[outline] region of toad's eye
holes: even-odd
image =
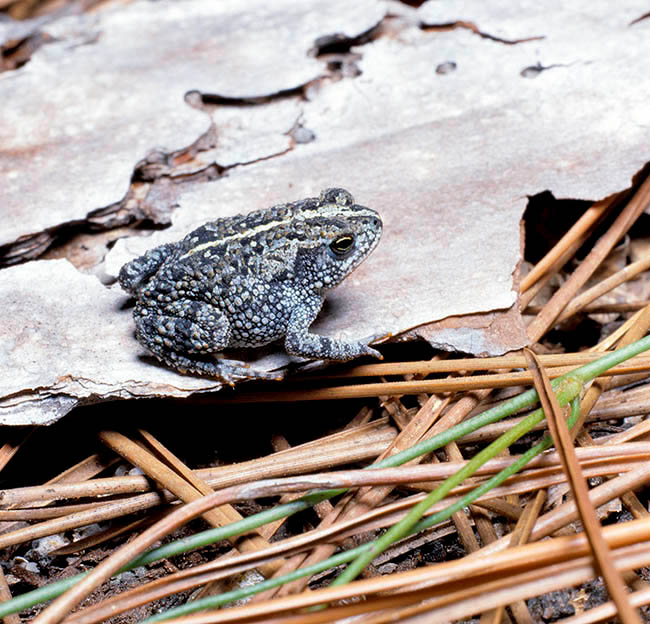
[[[329,246],[333,253],[339,256],[343,256],[353,248],[354,242],[354,237],[351,235],[342,235],[333,241]]]

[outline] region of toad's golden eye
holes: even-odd
[[[340,256],[344,255],[352,249],[354,242],[354,237],[351,235],[343,235],[338,238],[332,242],[329,246],[333,253]]]

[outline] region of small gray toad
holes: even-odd
[[[275,376],[250,370],[244,363],[213,357],[226,348],[258,347],[283,338],[287,353],[303,357],[344,361],[365,355],[381,356],[376,350],[361,342],[346,342],[310,333],[309,328],[321,309],[326,292],[337,285],[357,267],[379,243],[383,224],[376,211],[356,204],[347,190],[332,188],[323,191],[320,196],[207,223],[190,233],[179,242],[161,245],[126,264],[120,269],[119,280],[122,288],[137,298],[134,313],[137,339],[161,361],[181,372],[213,376],[230,383],[236,378],[265,377]]]

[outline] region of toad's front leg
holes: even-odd
[[[350,360],[365,355],[370,355],[383,360],[383,356],[379,352],[366,344],[361,342],[347,342],[308,332],[309,328],[318,314],[322,305],[322,298],[314,296],[303,301],[293,309],[287,328],[285,339],[285,348],[288,354],[314,359],[322,359],[342,361]]]

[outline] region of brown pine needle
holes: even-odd
[[[614,197],[593,203],[560,240],[535,266],[527,275],[522,278],[519,291],[523,293],[530,289],[542,276],[550,272],[555,268],[556,270],[563,266],[566,262],[584,242],[594,226],[600,221],[612,205]]]
[[[442,398],[436,395],[432,395],[393,442],[377,459],[378,461],[412,446],[421,440],[426,435],[433,435],[436,426],[440,425],[440,415],[449,402],[449,398]],[[319,527],[327,528],[334,525],[341,526],[344,522],[356,519],[381,504],[394,488],[394,484],[371,488],[365,487],[354,493],[348,493],[339,501],[327,517],[321,521]],[[328,558],[336,552],[336,547],[331,544],[324,544],[319,546],[306,556],[295,560],[295,569],[313,564]],[[308,583],[308,579],[304,578],[290,583],[279,589],[278,594],[282,595],[303,590]],[[424,458],[420,457],[411,461],[407,465],[419,464]]]
[[[558,317],[576,295],[580,289],[593,274],[623,235],[628,231],[631,226],[650,203],[650,177],[645,179],[637,191],[625,206],[610,228],[599,240],[581,263],[559,290],[552,297],[540,313],[527,328],[527,333],[531,343],[537,342],[553,325]]]
[[[555,445],[560,455],[579,512],[580,518],[593,551],[598,566],[611,596],[617,607],[618,613],[624,624],[642,624],[639,615],[630,604],[622,578],[616,569],[606,542],[603,537],[601,527],[589,498],[587,485],[574,451],[573,442],[555,394],[552,389],[549,379],[535,355],[530,349],[523,349],[529,362],[529,366],[535,378],[535,386],[538,392]]]
[[[27,440],[33,431],[33,428],[30,428],[26,431],[19,429],[12,429],[4,435],[9,439],[0,446],[0,471],[2,471],[7,464],[19,449],[23,443]]]
[[[179,580],[193,574],[201,575],[211,570],[222,570],[228,567],[231,573],[251,568],[261,561],[267,561],[269,557],[276,557],[282,554],[289,555],[299,549],[303,549],[313,542],[306,533],[275,544],[263,552],[238,555],[226,561],[218,560],[178,573]],[[646,463],[631,476],[620,476],[592,490],[592,502],[597,505],[601,505],[633,487],[637,487],[648,480],[648,464]],[[385,518],[378,526],[369,525],[360,518],[333,526],[326,530],[320,529],[310,532],[326,542],[331,542],[333,538],[341,539],[347,535],[352,535],[358,532],[392,524],[398,520],[399,516]],[[574,519],[573,503],[566,503],[542,517],[536,524],[540,530],[533,530],[533,538],[539,540]],[[488,562],[499,549],[499,545],[508,546],[511,536],[507,536],[494,545],[488,546],[477,553],[478,557]],[[391,508],[404,507],[406,501],[401,501],[370,512],[367,516],[383,514]],[[175,512],[180,518],[177,523],[184,522],[188,518],[186,509]],[[442,502],[432,512],[436,511],[453,501],[453,498]],[[202,575],[196,584],[201,584],[211,579]],[[503,492],[492,491],[493,496],[502,496]],[[422,497],[412,497],[413,502],[419,501]],[[239,567],[245,562],[250,562],[246,568]],[[487,559],[483,556],[489,549],[490,553]],[[179,586],[174,585],[173,589],[180,591]],[[220,573],[216,578],[224,578]],[[462,566],[462,560],[456,562]],[[593,452],[598,449],[588,449]]]
[[[10,600],[12,597],[11,592],[7,583],[4,572],[0,566],[0,602],[4,602]],[[15,614],[11,614],[3,618],[3,624],[20,624],[21,620],[20,616],[16,612]]]
[[[213,405],[258,402],[286,402],[324,400],[339,400],[352,398],[377,397],[389,395],[399,396],[426,393],[470,392],[479,390],[512,387],[532,383],[532,375],[527,371],[510,373],[468,376],[429,380],[430,379],[325,387],[303,390],[298,389],[274,391],[241,391],[227,399],[215,396],[197,398],[197,402]],[[633,358],[628,362],[609,369],[602,376],[626,375],[650,372],[650,360],[646,357],[638,360]],[[552,379],[571,371],[573,367],[558,366],[552,369],[549,374]]]
[[[587,305],[608,292],[650,268],[650,254],[644,258],[627,266],[616,273],[601,281],[597,284],[579,295],[567,306],[562,314],[558,317],[557,322],[563,321],[584,309]]]
[[[345,464],[374,459],[394,440],[397,431],[388,424],[388,418],[384,417],[349,430],[344,430],[292,448],[255,459],[235,464],[195,470],[196,474],[213,488],[220,488],[246,482],[252,479],[270,478],[317,471]],[[129,475],[117,477],[103,478],[75,482],[51,483],[46,485],[0,490],[0,504],[24,507],[27,503],[88,497],[102,497],[146,492],[151,490],[151,482],[146,476]]]
[[[201,624],[242,621],[248,618],[268,622],[270,617],[317,605],[366,596],[366,602],[333,608],[328,611],[301,615],[302,620],[286,621],[329,622],[373,609],[395,607],[433,596],[439,606],[461,605],[462,612],[454,613],[454,618],[464,617],[487,608],[495,607],[502,597],[489,586],[498,582],[486,582],[485,574],[516,590],[506,597],[509,602],[539,593],[540,581],[545,579],[552,590],[565,585],[566,580],[556,576],[549,578],[550,572],[545,566],[567,561],[569,570],[582,565],[577,583],[593,574],[593,568],[588,557],[589,545],[584,533],[511,548],[490,558],[474,557],[441,563],[396,574],[355,581],[348,584],[280,598],[265,602],[187,616],[181,619],[169,619],[170,624]],[[650,538],[650,520],[639,520],[604,528],[605,539],[612,548],[636,542],[632,558],[622,564],[627,570],[650,560],[650,552],[646,543]],[[448,612],[429,621],[449,621]],[[408,592],[383,596],[379,594],[396,591]],[[527,593],[521,594],[522,586]]]
[[[628,345],[644,336],[650,328],[650,304],[635,314],[633,318],[628,321],[630,324],[625,334],[621,337],[619,347],[623,347]],[[578,431],[583,425],[585,419],[603,393],[611,384],[611,379],[597,379],[589,388],[581,402],[581,412],[579,420],[576,424],[575,430]]]
[[[356,377],[386,376],[397,375],[423,375],[449,373],[461,373],[461,371],[487,371],[499,369],[510,369],[525,368],[527,364],[524,356],[520,354],[511,354],[503,356],[476,358],[439,359],[407,362],[383,363],[360,365],[339,371],[333,370],[311,375],[300,376],[300,381]],[[545,367],[568,366],[578,366],[595,360],[602,356],[602,352],[597,353],[584,351],[580,352],[542,355],[538,356]],[[649,359],[648,356],[639,355],[629,360],[630,363]]]
[[[304,478],[312,485],[326,487],[360,486],[392,483],[399,484],[429,480],[438,481],[447,478],[465,465],[467,461],[461,461],[417,466],[406,466],[371,471],[353,470],[316,474]],[[596,447],[576,449],[582,465],[586,468],[605,470],[613,462],[624,462],[631,467],[636,462],[646,461],[650,459],[650,442],[629,443],[616,445],[613,441],[610,445],[603,444]],[[529,463],[526,469],[511,478],[516,479],[540,470],[559,470],[558,455],[552,452],[547,452]],[[507,458],[496,458],[487,462],[475,473],[477,476],[490,475],[505,468],[519,457],[512,456]],[[76,510],[76,504],[39,511],[47,511],[56,517],[66,513],[68,509]],[[19,510],[15,513],[23,513],[31,519],[30,510]],[[649,427],[648,421],[644,421],[637,426]],[[98,506],[102,503],[93,503],[84,506]],[[611,468],[612,473],[619,468]]]
[[[519,546],[528,543],[532,529],[538,517],[546,498],[546,494],[544,490],[539,490],[536,495],[526,506],[511,535],[511,547]],[[517,624],[533,624],[533,619],[524,600],[520,600],[511,604],[510,608]],[[503,613],[504,605],[496,609],[494,622],[497,624],[501,621],[501,616]]]
[[[635,312],[650,304],[649,300],[636,301],[638,302],[606,303],[597,303],[588,305],[582,308],[582,312],[586,314],[623,314],[631,312]],[[542,306],[529,306],[521,312],[526,315],[537,315],[541,310]]]
[[[332,475],[318,475],[302,478],[303,487],[350,487],[373,484],[378,485],[405,483],[415,483],[428,477],[424,475],[429,472],[428,479],[445,478],[458,469],[458,465],[441,464],[437,466],[426,466],[418,468],[410,468],[411,472],[404,472],[406,468],[392,469],[383,469],[395,471],[388,479],[383,480],[386,473],[363,471],[339,472]],[[125,515],[124,506],[130,511],[134,506],[129,501],[99,506],[94,511],[71,515],[60,519],[56,522],[49,521],[0,536],[0,547],[5,547],[54,533],[67,528],[73,528],[108,518]],[[578,450],[581,456],[588,460],[593,454],[602,455],[597,461],[605,463],[600,467],[585,467],[590,476],[616,473],[630,470],[636,475],[638,470],[633,463],[607,463],[607,455],[613,456],[613,461],[618,456],[632,460],[645,462],[647,455],[644,447],[647,443],[627,443],[624,448],[612,447],[611,451],[606,447],[598,447]],[[526,472],[513,478],[513,484],[508,491],[521,493],[559,482],[560,477],[545,476],[543,481],[528,478],[533,472]],[[511,460],[495,459],[486,465],[486,470],[500,470]],[[625,456],[624,450],[641,453],[636,460],[631,455]],[[495,489],[493,496],[502,496],[507,490]],[[388,513],[392,507],[386,504],[382,509],[382,513]],[[547,456],[534,461],[552,461],[552,456]],[[263,495],[275,495],[277,491],[269,490]],[[107,506],[111,509],[111,513],[102,513]],[[160,500],[158,493],[151,495],[154,499]],[[137,502],[141,501],[142,496],[134,497]],[[453,493],[466,491],[461,488]],[[294,483],[300,482],[301,478],[297,478]],[[385,526],[388,520],[380,526]],[[355,481],[351,479],[356,475]],[[613,497],[619,495],[618,491]]]
[[[99,434],[101,440],[134,465],[142,469],[146,474],[166,488],[184,502],[192,502],[215,492],[207,484],[197,477],[172,454],[150,435],[145,432],[145,438],[150,445],[154,446],[156,452],[174,466],[171,468],[134,442],[121,434],[110,431],[104,431]],[[242,520],[243,516],[230,505],[225,505],[217,508],[211,509],[203,514],[204,519],[213,527],[219,527]],[[231,543],[244,551],[261,550],[269,545],[267,541],[257,533],[240,539],[232,538]],[[278,564],[274,563],[272,567],[263,571],[269,576],[276,570]]]

